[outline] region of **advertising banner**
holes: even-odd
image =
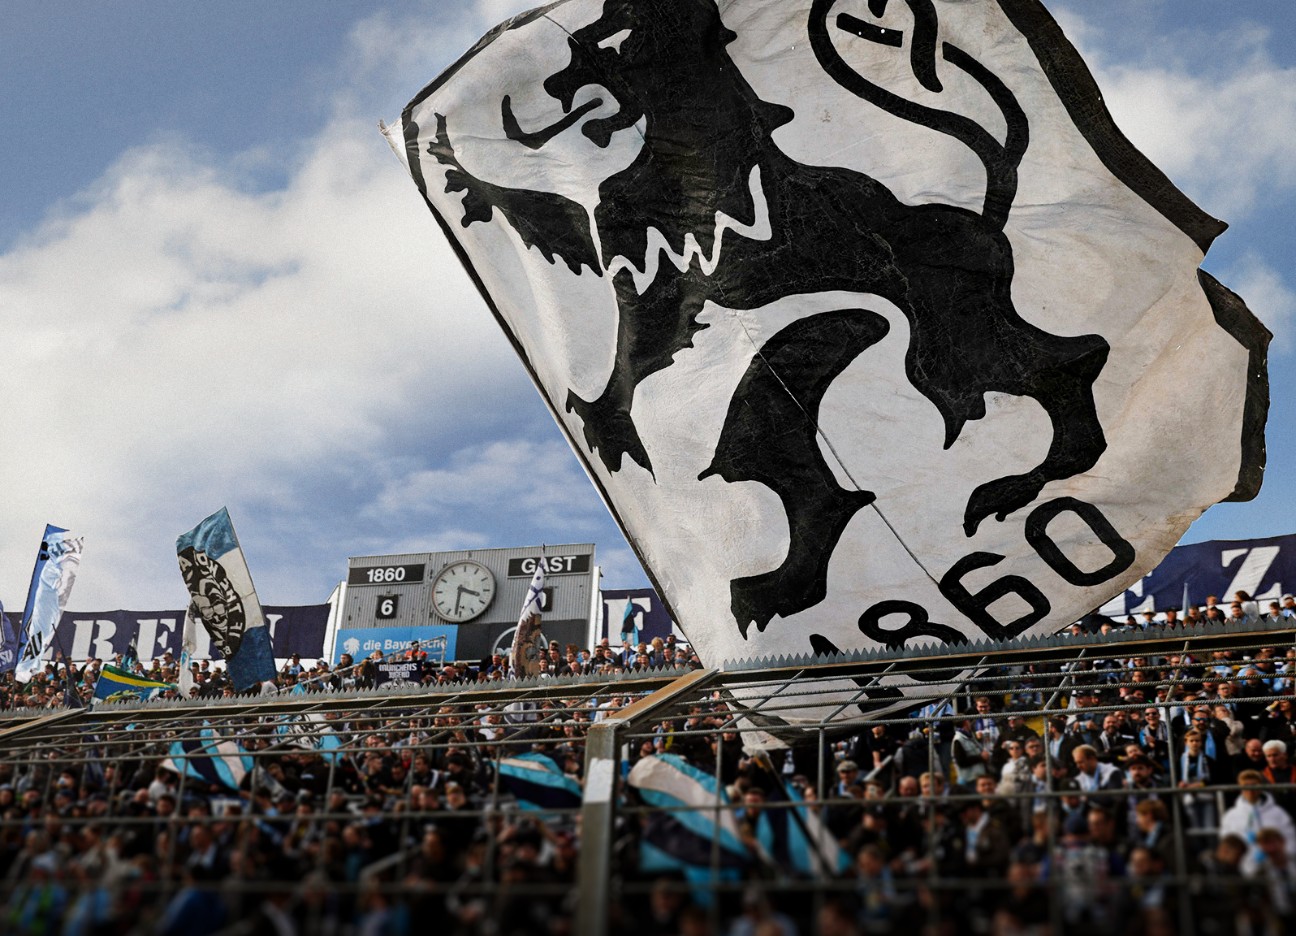
[[[335,642],[333,665],[337,665],[343,652],[349,654],[354,662],[358,662],[372,654],[376,650],[381,650],[385,656],[392,657],[402,654],[410,648],[411,641],[420,640],[420,649],[427,653],[429,661],[440,663],[455,659],[458,627],[453,626],[429,625],[416,627],[359,628],[339,629]]]

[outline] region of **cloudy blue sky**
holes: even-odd
[[[264,602],[305,603],[325,600],[350,555],[547,542],[596,541],[608,587],[645,583],[633,556],[376,128],[492,24],[530,5],[524,0],[389,0],[364,4],[216,0],[192,5],[159,0],[24,2],[8,6],[0,33],[0,595],[9,609],[22,606],[40,532],[48,520],[86,534],[84,563],[70,605],[79,610],[173,608],[185,601],[174,559],[174,536],[226,504],[231,510]],[[1051,4],[1095,72],[1124,131],[1194,199],[1233,227],[1217,242],[1205,266],[1246,299],[1276,334],[1268,474],[1260,499],[1246,505],[1220,505],[1195,524],[1186,539],[1242,538],[1296,532],[1296,6],[1288,0],[1105,0]],[[1200,452],[1228,442],[1233,427],[1184,442]]]

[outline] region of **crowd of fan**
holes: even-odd
[[[373,688],[380,682],[379,665],[390,660],[418,662],[420,667],[408,680],[427,686],[469,683],[489,683],[514,677],[505,655],[497,653],[479,662],[435,660],[415,639],[407,650],[387,658],[379,649],[357,663],[348,653],[341,653],[336,668],[321,659],[310,665],[294,654],[270,681],[257,687],[254,694],[300,691],[327,692]],[[685,670],[702,666],[695,652],[672,636],[636,642],[626,637],[617,648],[606,637],[592,649],[550,644],[539,659],[540,677],[596,675]],[[0,675],[0,711],[20,709],[48,709],[91,704],[105,661],[96,657],[74,667],[60,658],[47,664],[26,683],[16,681],[13,671]],[[181,698],[179,662],[168,652],[146,664],[131,655],[117,653],[111,663],[115,668],[141,678],[170,685],[153,696],[163,701]],[[221,663],[205,660],[190,663],[192,687],[188,695],[197,698],[228,698],[238,695]]]
[[[774,754],[772,766],[747,756],[728,705],[719,695],[641,736],[627,753],[629,761],[664,752],[678,754],[723,785],[753,856],[741,871],[747,885],[712,893],[691,875],[637,874],[642,812],[619,810],[615,866],[630,886],[615,906],[618,933],[796,933],[859,934],[899,931],[1029,933],[1175,933],[1190,925],[1201,933],[1293,932],[1296,903],[1296,650],[1262,647],[1250,651],[1082,660],[1054,667],[1031,665],[983,672],[972,688],[905,718],[879,718],[857,737]],[[626,695],[581,696],[576,682],[570,698],[551,698],[526,711],[456,702],[427,713],[365,715],[360,705],[325,720],[341,749],[318,751],[308,739],[321,725],[284,726],[283,716],[255,715],[237,734],[257,764],[236,790],[181,776],[165,764],[171,736],[145,727],[104,741],[87,736],[79,756],[52,749],[41,759],[0,757],[0,932],[87,933],[408,933],[433,925],[448,933],[569,933],[576,913],[575,871],[580,842],[575,810],[528,813],[502,788],[497,760],[524,751],[545,752],[566,775],[582,783],[588,727],[631,701]],[[798,873],[763,856],[756,829],[762,812],[778,809],[779,788],[796,792],[810,821],[823,824],[845,856],[845,870],[810,891],[782,886]],[[425,681],[463,684],[507,678],[493,659],[465,672],[430,665]],[[666,644],[649,649],[647,667],[664,666]],[[1041,722],[1032,715],[1055,698],[1064,705]],[[619,802],[635,805],[635,794],[622,782]],[[304,678],[289,663],[282,685]]]

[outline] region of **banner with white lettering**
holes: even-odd
[[[141,659],[148,660],[161,657],[168,651],[178,658],[181,654],[185,611],[181,610],[144,611],[114,610],[104,611],[64,612],[56,633],[54,645],[65,649],[71,659],[78,661],[94,658],[109,660],[117,653],[124,653],[133,640]],[[271,636],[274,656],[282,659],[298,653],[303,659],[321,658],[323,654],[330,604],[300,606],[264,606],[263,611]],[[193,660],[218,659],[205,628],[196,627],[192,655]]]
[[[616,645],[626,634],[635,645],[641,641],[651,642],[656,636],[665,639],[674,632],[677,637],[683,635],[675,629],[669,612],[654,590],[644,589],[601,590],[601,622],[599,636],[606,637]]]
[[[424,670],[424,661],[412,660],[387,660],[376,664],[375,681],[375,686],[398,686],[421,682]]]
[[[376,650],[381,650],[386,657],[400,656],[410,649],[414,641],[418,641],[418,650],[427,654],[427,659],[435,663],[455,660],[458,626],[429,625],[413,627],[351,628],[338,629],[334,645],[334,666],[339,665],[342,654],[347,654],[357,663],[368,657]]]
[[[1268,603],[1296,590],[1296,534],[1247,540],[1219,540],[1175,547],[1158,567],[1103,606],[1099,613],[1118,618],[1147,611],[1160,612],[1170,608],[1181,609],[1186,585],[1191,605],[1205,605],[1207,598],[1215,596],[1226,611],[1238,590],[1244,592],[1259,604],[1260,613],[1268,612]]]

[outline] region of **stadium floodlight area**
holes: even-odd
[[[777,660],[691,671],[212,701],[126,703],[0,719],[0,872],[6,933],[124,923],[164,931],[195,913],[233,933],[265,921],[303,932],[409,931],[434,919],[462,932],[722,932],[738,917],[791,920],[802,931],[879,932],[928,927],[934,932],[1139,930],[1187,933],[1284,931],[1296,906],[1296,787],[1286,754],[1296,743],[1296,629],[1276,624],[1237,633],[1222,628],[894,650],[865,655]],[[927,689],[922,698],[895,698],[895,680]]]

